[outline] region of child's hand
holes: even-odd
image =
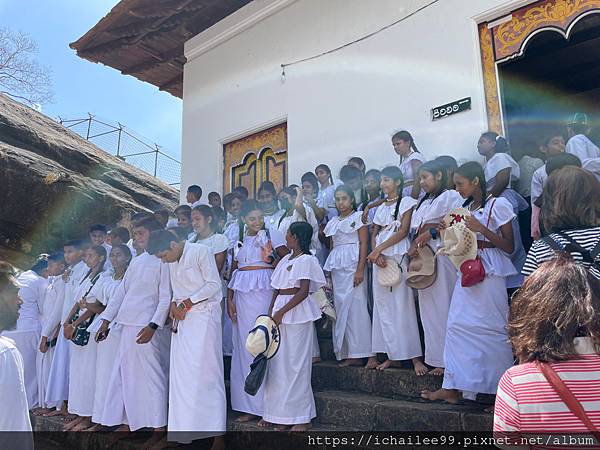
[[[364,272],[362,271],[357,271],[354,276],[353,285],[355,287],[359,286],[363,281],[364,279]]]

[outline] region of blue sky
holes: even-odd
[[[122,75],[115,69],[81,59],[69,47],[69,43],[75,41],[99,21],[119,0],[0,0],[0,26],[27,33],[39,43],[38,61],[52,69],[54,103],[42,106],[42,112],[54,118],[60,115],[63,119],[86,117],[88,112],[114,122],[119,122],[163,147],[164,152],[180,159],[181,137],[181,100],[133,77]]]

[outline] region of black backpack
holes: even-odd
[[[570,255],[573,253],[579,253],[582,257],[582,261],[590,265],[590,268],[593,268],[600,273],[600,259],[597,258],[600,254],[600,238],[591,250],[585,249],[570,236],[563,232],[559,232],[558,235],[567,241],[567,244],[560,243],[549,235],[543,238],[542,241],[546,243],[550,248],[556,252],[566,253]]]

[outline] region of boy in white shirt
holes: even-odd
[[[588,117],[585,113],[575,113],[567,128],[569,138],[566,147],[566,152],[575,155],[582,161],[593,158],[600,158],[600,150],[588,137],[591,129]]]

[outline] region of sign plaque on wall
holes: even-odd
[[[447,104],[432,108],[431,113],[432,121],[438,120],[467,110],[471,110],[471,97],[467,97]]]

